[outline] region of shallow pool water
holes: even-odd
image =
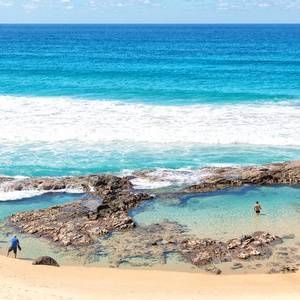
[[[20,243],[22,247],[22,251],[18,253],[18,257],[24,259],[36,259],[37,257],[46,255],[51,256],[59,261],[61,261],[64,255],[61,251],[43,239],[38,238],[32,235],[19,233],[14,230],[14,228],[0,227],[0,254],[5,254],[9,246],[9,242],[13,235],[16,234],[20,240]],[[22,211],[28,211],[36,209],[40,209],[63,203],[77,199],[83,196],[83,194],[52,193],[34,197],[28,198],[22,200],[4,201],[0,201],[0,222],[4,221],[9,215]],[[68,263],[67,257],[64,262]]]
[[[20,200],[6,201],[0,201],[0,221],[15,213],[23,211],[27,211],[49,207],[57,204],[61,204],[79,198],[83,196],[83,194],[79,194],[57,193],[47,193],[49,194],[44,194],[40,196],[37,196]]]
[[[266,186],[256,187],[250,186],[208,193],[189,195],[185,195],[174,197],[160,197],[153,200],[141,203],[140,207],[132,210],[129,214],[138,225],[146,225],[164,220],[174,221],[182,225],[186,226],[189,231],[200,238],[208,237],[225,241],[243,234],[250,234],[258,230],[266,231],[280,236],[293,233],[299,238],[300,228],[300,188],[285,186]],[[258,200],[262,208],[260,215],[255,213],[253,207]]]
[[[188,238],[203,238],[208,237],[224,241],[261,230],[277,235],[283,238],[281,243],[273,247],[273,255],[268,259],[259,259],[242,261],[243,267],[237,270],[232,270],[233,264],[238,261],[224,262],[216,265],[225,273],[267,273],[272,268],[289,264],[293,266],[299,264],[300,252],[300,188],[287,186],[273,186],[254,187],[250,186],[208,193],[187,195],[163,194],[149,201],[142,202],[139,207],[132,210],[128,213],[138,225],[134,231],[127,231],[123,232],[115,231],[106,236],[94,238],[95,242],[88,246],[71,246],[65,247],[30,234],[18,234],[23,249],[19,257],[25,259],[34,259],[40,256],[47,255],[53,257],[61,264],[78,265],[109,266],[124,268],[158,269],[184,271],[203,271],[207,266],[199,268],[185,261],[177,250],[181,240]],[[18,201],[0,203],[2,218],[17,211],[41,208],[73,200],[83,196],[57,193]],[[9,241],[14,232],[13,228],[0,228],[0,253],[5,254],[9,245]],[[257,200],[262,205],[262,212],[258,216],[252,208]],[[175,223],[165,225],[164,220]],[[152,246],[156,240],[160,246]],[[171,240],[175,241],[174,245],[167,242]],[[160,231],[156,229],[160,226],[164,229]],[[159,226],[153,224],[158,222]]]

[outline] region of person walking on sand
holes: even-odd
[[[11,244],[9,248],[7,253],[7,257],[8,257],[10,252],[13,251],[16,259],[17,257],[17,249],[19,246],[19,241],[16,236],[16,235],[11,239],[10,243],[11,241]]]
[[[257,201],[254,207],[254,211],[258,214],[259,214],[261,209],[262,209],[258,202],[259,201]]]

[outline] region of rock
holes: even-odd
[[[281,273],[286,273],[291,272],[293,273],[297,271],[298,269],[295,267],[283,266],[285,267],[281,267],[279,271]]]
[[[106,235],[113,230],[131,230],[136,226],[131,217],[126,216],[129,210],[139,205],[140,201],[151,200],[152,196],[145,194],[134,194],[127,191],[127,184],[125,184],[125,191],[121,191],[119,185],[122,180],[113,176],[92,176],[90,179],[95,188],[109,189],[111,193],[102,193],[102,197],[92,196],[63,204],[37,210],[16,213],[9,218],[11,225],[20,229],[24,232],[48,238],[55,242],[60,242],[63,246],[74,245],[79,246],[92,244],[94,240],[92,236]],[[109,186],[103,186],[106,181]]]
[[[48,256],[44,256],[37,258],[33,263],[32,261],[32,265],[46,265],[60,267],[58,263],[57,264],[56,260]]]
[[[261,252],[260,252],[256,250],[252,250],[250,253],[251,256],[257,256],[261,255]]]
[[[250,235],[243,235],[241,236],[236,240],[241,243],[242,243],[247,240],[251,240],[252,238],[252,236]]]
[[[195,258],[191,260],[194,265],[204,265],[208,263],[212,260],[212,257],[206,252],[202,253],[197,254]]]
[[[263,231],[257,232],[251,235],[243,235],[236,239],[232,239],[225,243],[220,241],[207,238],[203,239],[184,240],[180,242],[181,248],[183,249],[182,254],[183,257],[195,265],[201,265],[206,264],[212,261],[216,263],[226,261],[231,261],[236,258],[245,260],[246,259],[260,259],[269,257],[272,253],[271,245],[276,242],[280,242],[280,238]],[[265,244],[263,240],[268,240]]]
[[[211,268],[206,268],[206,271],[212,273],[217,274],[218,275],[222,273],[222,272],[219,268],[213,267]]]
[[[281,273],[283,274],[288,273],[293,273],[297,271],[298,269],[295,267],[286,266],[282,266],[282,267],[276,269],[272,268],[268,273],[270,274]]]
[[[286,162],[282,163],[269,164],[262,166],[255,166],[235,168],[217,168],[219,167],[211,168],[205,168],[201,169],[202,172],[208,174],[203,178],[203,182],[197,185],[190,186],[182,191],[184,192],[191,193],[189,192],[198,193],[207,192],[230,188],[233,187],[237,187],[249,184],[256,185],[278,185],[282,184],[300,186],[300,160]]]
[[[234,270],[241,268],[243,268],[243,265],[240,263],[234,263],[232,267],[229,267]]]
[[[284,235],[283,234],[282,239],[294,239],[295,238],[295,234],[286,234],[288,235]]]
[[[250,255],[249,253],[241,252],[237,254],[237,258],[242,259],[247,259],[251,256]]]

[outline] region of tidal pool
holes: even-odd
[[[34,259],[43,255],[48,255],[54,258],[61,264],[100,266],[110,266],[124,268],[158,269],[184,271],[202,271],[210,265],[199,268],[185,261],[178,251],[180,247],[180,241],[189,238],[211,238],[226,241],[244,234],[251,234],[256,231],[266,231],[282,238],[282,243],[273,247],[273,255],[268,259],[258,259],[246,261],[239,261],[223,262],[215,265],[225,273],[267,273],[271,268],[286,265],[299,267],[300,255],[300,188],[287,186],[268,186],[256,187],[249,186],[201,194],[161,194],[152,200],[141,203],[139,207],[132,210],[128,213],[138,225],[134,231],[113,231],[109,235],[96,238],[94,243],[88,246],[71,246],[65,247],[36,236],[18,233],[23,249],[19,257],[25,259]],[[0,203],[1,219],[17,211],[41,208],[80,198],[83,195],[59,194],[45,195],[24,200]],[[9,240],[14,232],[13,228],[0,227],[0,254],[6,254]],[[262,207],[262,211],[260,215],[255,214],[253,207],[258,200]],[[233,263],[241,262],[243,267],[233,271]],[[152,244],[157,241],[157,245]]]
[[[291,234],[295,234],[295,238],[299,238],[300,230],[300,188],[287,186],[265,186],[257,187],[249,186],[207,193],[177,196],[175,197],[169,196],[161,197],[142,203],[138,208],[131,210],[129,214],[138,225],[147,225],[164,220],[176,222],[187,227],[189,231],[199,238],[203,238],[208,237],[225,241],[243,234],[250,234],[256,231],[266,231],[281,236]],[[256,214],[253,209],[257,200],[261,204],[262,210],[260,214]]]
[[[18,253],[18,257],[24,259],[36,259],[37,257],[47,255],[59,260],[62,258],[60,251],[53,246],[43,240],[28,234],[22,234],[15,231],[14,228],[0,227],[0,254],[5,255],[9,245],[9,241],[15,233],[19,237],[22,248],[22,251]],[[5,201],[0,201],[0,222],[4,221],[9,216],[17,212],[24,211],[28,211],[36,209],[40,209],[74,200],[83,196],[83,194],[54,193],[53,193],[43,194],[43,195],[19,200]]]

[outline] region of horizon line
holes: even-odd
[[[11,22],[7,23],[0,23],[0,25],[300,25],[300,23],[276,23],[272,22],[268,23],[252,23],[248,22],[244,23],[77,23],[73,22],[69,23],[31,23],[27,22],[23,23],[16,23]]]

